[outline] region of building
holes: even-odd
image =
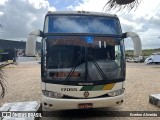
[[[0,62],[8,60],[12,60],[19,56],[25,56],[26,42],[24,41],[18,41],[8,40],[0,39]],[[36,50],[39,51],[40,51],[41,47],[41,43],[39,42],[37,42],[36,45]]]

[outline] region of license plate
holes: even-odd
[[[91,103],[80,103],[79,105],[78,103],[78,108],[81,109],[86,109],[93,108],[93,104]]]

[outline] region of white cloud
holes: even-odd
[[[48,8],[49,11],[55,11],[56,10],[55,7],[51,7],[48,1],[46,0],[28,0],[30,4],[31,3],[36,9],[47,8]]]
[[[154,1],[150,0],[146,0],[142,1],[142,2],[138,7],[136,11],[134,11],[130,12],[136,15],[135,17],[148,17],[149,18],[153,16],[156,16],[155,12],[159,11],[160,10],[159,5],[160,5],[160,1],[158,0],[155,1],[155,0]]]
[[[3,12],[0,12],[0,16],[4,14]]]
[[[50,7],[49,6],[48,11],[56,11],[56,8],[54,7]]]
[[[69,10],[73,10],[74,8],[74,7],[70,5],[70,6],[65,7]]]
[[[9,0],[0,0],[0,5],[5,5],[5,3]]]
[[[28,0],[30,4],[31,3],[35,8],[39,9],[43,8],[41,7],[45,8],[49,7],[49,2],[45,0]]]
[[[82,3],[78,6],[77,6],[73,9],[78,10],[82,11],[81,10],[87,11],[91,11],[102,12],[103,10],[103,8],[105,4],[108,0],[97,0],[99,1],[95,0],[84,0],[84,3]]]
[[[34,0],[9,0],[4,3],[6,4],[0,5],[0,23],[4,25],[4,30],[3,28],[0,32],[1,39],[20,39],[24,38],[24,41],[27,37],[28,33],[29,33],[34,29],[41,29],[42,31],[43,26],[44,18],[49,9],[55,10],[55,8],[54,7],[50,7],[48,1],[44,0],[38,0],[40,1]]]

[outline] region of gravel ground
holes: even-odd
[[[19,62],[18,67],[15,65],[10,65],[6,67],[5,67],[4,71],[6,79],[7,88],[7,92],[4,98],[1,100],[0,105],[1,105],[7,102],[16,102],[20,101],[20,102],[32,100],[41,100],[41,87],[40,70],[40,64],[39,64],[35,62],[23,62],[25,63],[20,63]]]
[[[149,101],[149,95],[151,94],[155,94],[160,93],[160,65],[146,65],[143,63],[127,63],[126,76],[126,80],[125,87],[126,87],[124,103],[122,106],[114,108],[108,108],[115,111],[159,111],[160,113],[160,108],[150,104],[148,101]],[[24,63],[19,63],[18,67],[14,65],[7,66],[4,70],[7,83],[7,92],[5,96],[0,102],[0,106],[7,102],[16,102],[20,101],[20,102],[33,100],[37,100],[41,101],[41,87],[40,68],[40,64],[39,64],[35,62],[22,62]],[[133,117],[131,118],[125,117],[125,119],[135,119],[139,120],[146,119],[156,119],[158,120],[160,118],[153,118],[149,117],[145,118],[138,117],[138,118]],[[98,112],[102,112],[106,110],[107,109],[103,109],[103,110],[92,111],[93,114],[98,114]],[[95,120],[103,119],[107,119],[109,118],[104,118],[94,117]],[[111,118],[109,119],[119,120],[123,119],[119,117],[117,118]],[[69,118],[56,118],[56,117],[53,119],[71,119]],[[92,118],[82,118],[85,119],[94,119]],[[84,115],[82,114],[86,112],[78,113]],[[74,118],[77,119],[82,119],[80,118]]]

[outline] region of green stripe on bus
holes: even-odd
[[[104,85],[96,85],[98,86],[94,86],[92,89],[92,91],[101,90],[103,89]]]
[[[100,85],[94,86],[84,86],[79,90],[82,91],[91,91],[104,90],[110,90],[114,87],[115,83],[111,83],[113,84]]]
[[[79,90],[82,91],[91,91],[93,87],[94,86],[84,86]]]

